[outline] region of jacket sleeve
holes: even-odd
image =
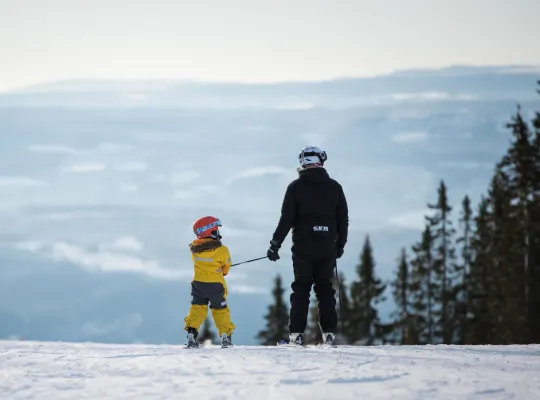
[[[273,235],[272,240],[276,242],[281,246],[286,237],[293,226],[295,222],[296,218],[296,201],[295,197],[292,182],[287,188],[283,199],[281,211],[281,216],[275,231]]]
[[[339,199],[337,209],[337,230],[338,236],[337,245],[341,247],[345,247],[348,237],[349,216],[348,215],[348,206],[346,198],[343,189],[341,185],[339,185]]]
[[[229,272],[232,262],[229,250],[225,245],[224,247],[223,245],[221,254],[222,256],[222,268],[223,276],[226,276]]]

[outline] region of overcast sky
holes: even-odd
[[[361,0],[213,0],[182,1],[172,0],[0,0],[0,92],[40,82],[78,78],[159,78],[252,81],[313,80],[343,76],[380,74],[403,68],[435,67],[453,64],[540,64],[540,29],[538,23],[540,1],[536,0]]]

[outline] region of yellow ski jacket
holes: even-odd
[[[195,239],[189,246],[192,254],[192,258],[194,266],[194,273],[193,280],[201,282],[219,282],[226,286],[224,277],[228,274],[232,263],[230,254],[228,248],[219,241],[209,238]]]

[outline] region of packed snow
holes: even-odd
[[[72,399],[217,399],[277,399],[282,400],[311,399],[393,399],[496,399],[531,400],[540,399],[540,345],[516,346],[394,346],[319,348],[301,348],[244,346],[222,349],[216,346],[185,350],[183,346],[163,345],[116,345],[83,343],[0,341],[0,399],[40,399],[49,400]]]

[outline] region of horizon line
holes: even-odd
[[[113,78],[84,78],[86,77],[57,80],[43,81],[21,86],[14,89],[0,90],[0,95],[13,94],[34,90],[38,90],[42,87],[47,86],[80,83],[150,83],[173,84],[196,84],[219,85],[254,86],[273,86],[297,84],[303,85],[329,83],[344,81],[376,79],[381,78],[402,75],[417,73],[432,73],[463,69],[474,70],[484,70],[484,72],[503,73],[521,72],[522,73],[540,73],[540,65],[530,64],[498,64],[494,65],[484,64],[449,64],[449,65],[437,67],[415,67],[404,69],[397,69],[390,72],[377,74],[355,75],[344,75],[327,78],[304,80],[295,79],[287,80],[265,81],[214,80],[209,80],[194,78],[133,78],[125,79],[121,77]]]

